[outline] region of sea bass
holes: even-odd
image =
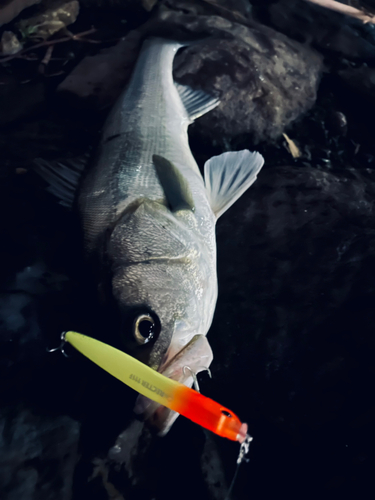
[[[173,58],[184,43],[158,38],[149,38],[144,42],[130,81],[108,117],[93,164],[82,180],[78,195],[78,201],[87,253],[98,270],[100,295],[103,304],[115,319],[123,349],[162,373],[191,387],[193,374],[208,368],[212,360],[212,352],[206,337],[213,318],[217,296],[215,223],[218,217],[230,207],[254,181],[263,164],[262,155],[248,151],[230,152],[210,159],[204,166],[204,180],[190,150],[187,131],[189,124],[219,104],[218,99],[203,92],[174,82],[172,74]],[[151,420],[161,433],[167,432],[177,415],[139,395],[135,410]],[[60,171],[60,178],[69,176],[68,170]],[[51,182],[53,191],[62,191]],[[40,169],[49,170],[41,164]]]

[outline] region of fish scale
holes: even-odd
[[[104,249],[113,271],[112,287],[115,300],[125,312],[146,303],[149,309],[156,312],[161,321],[161,331],[148,360],[150,365],[161,370],[196,335],[206,335],[212,321],[217,295],[215,226],[216,220],[203,179],[189,147],[187,129],[193,118],[217,105],[217,99],[205,96],[186,87],[174,83],[172,75],[173,58],[182,43],[153,38],[144,43],[130,81],[108,118],[102,138],[100,158],[80,196],[87,233],[92,237],[109,227],[114,227]],[[178,182],[187,182],[194,210],[170,210],[171,195],[175,196]],[[103,219],[87,218],[90,202],[94,213],[98,215],[98,200],[101,208],[111,207],[103,229]],[[109,183],[96,199],[90,197],[95,184],[103,186],[103,176]],[[228,181],[228,168],[218,169],[219,185]],[[171,165],[171,171],[157,172],[155,157],[165,158],[158,168],[164,169]],[[206,348],[206,343],[197,349],[197,360]],[[235,172],[234,183],[241,181],[241,170]],[[172,425],[173,419],[164,415],[166,427]],[[180,186],[182,197],[185,188]]]
[[[109,334],[132,356],[160,372],[171,369],[170,378],[179,377],[180,382],[191,386],[192,377],[183,368],[187,362],[192,370],[199,371],[212,360],[212,353],[206,338],[214,313],[217,297],[215,225],[217,220],[254,181],[263,164],[261,155],[248,151],[228,152],[210,159],[204,166],[204,180],[190,150],[187,131],[189,124],[219,104],[218,98],[174,82],[172,73],[173,58],[183,43],[151,37],[145,41],[128,85],[119,98],[105,124],[102,137],[93,161],[79,186],[78,203],[89,262],[97,279],[99,305]],[[50,166],[44,161],[39,164],[39,171],[50,184],[51,191],[58,195],[65,206],[71,206],[80,168],[69,174],[69,168],[60,163]],[[162,433],[167,432],[177,415],[155,408],[154,415],[145,414]],[[149,408],[144,396],[139,396],[136,408]],[[144,321],[145,328],[138,327]]]

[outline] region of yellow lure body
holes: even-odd
[[[181,384],[162,375],[136,359],[117,349],[109,345],[92,338],[73,331],[69,331],[65,333],[65,340],[68,342],[80,352],[103,369],[139,393],[153,400],[162,405],[169,407],[168,403],[176,390]]]
[[[247,437],[247,424],[243,424],[235,414],[215,401],[186,386],[168,378],[132,357],[123,352],[93,338],[71,331],[65,333],[64,339],[84,355],[103,369],[139,393],[170,409],[183,415],[194,422],[223,437],[243,443]]]

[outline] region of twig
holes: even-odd
[[[21,58],[28,61],[37,61],[38,59],[39,58],[34,55],[30,54],[31,55],[26,55]],[[1,59],[0,61],[1,63]]]
[[[41,62],[41,64],[47,66],[49,63],[50,62],[54,47],[54,45],[50,45],[47,49],[46,53],[44,57]]]
[[[57,72],[43,75],[47,78],[49,78],[59,76],[65,74],[65,72],[63,71],[59,71]]]
[[[0,59],[0,63],[4,63],[18,57],[22,58],[24,54],[42,47],[46,47],[48,46],[66,42],[71,41],[79,41],[83,42],[88,41],[89,43],[93,43],[93,40],[88,40],[82,39],[82,37],[93,33],[97,31],[94,27],[92,29],[73,35],[66,36],[58,39],[46,41],[41,42],[23,50],[15,54],[1,58]],[[96,43],[100,43],[99,41]]]
[[[80,42],[96,44],[104,43],[103,42],[99,40],[89,39],[74,38],[75,41]]]
[[[49,63],[50,62],[54,47],[54,45],[50,45],[47,49],[45,55],[41,61],[38,69],[39,73],[44,74],[45,72],[46,67]]]
[[[359,9],[346,5],[334,0],[305,0],[310,2],[346,15],[356,18],[360,20],[364,23],[375,23],[375,16],[367,13]]]

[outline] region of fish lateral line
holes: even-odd
[[[146,259],[126,262],[126,263],[125,267],[129,267],[140,264],[151,264],[156,263],[158,264],[163,263],[172,265],[175,264],[186,264],[191,262],[191,258],[190,260],[189,257],[180,256],[174,257],[155,257],[151,256],[147,258]]]
[[[241,422],[239,418],[231,411],[213,400],[186,386],[174,380],[168,378],[124,352],[91,337],[73,331],[69,331],[62,334],[62,343],[59,349],[63,351],[64,342],[68,342],[78,351],[113,376],[144,396],[184,416],[199,425],[220,436],[242,444],[249,438],[247,424]]]

